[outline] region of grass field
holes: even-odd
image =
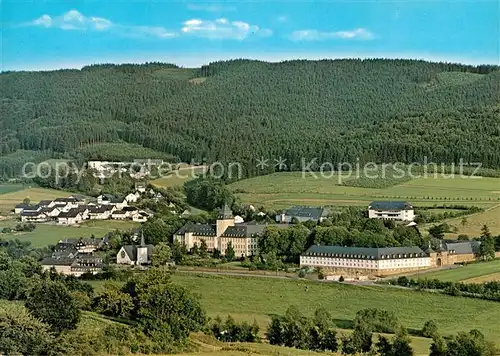
[[[63,226],[48,224],[37,224],[34,232],[23,232],[11,234],[0,234],[0,238],[5,239],[10,239],[17,238],[23,241],[30,241],[33,247],[41,247],[52,244],[56,244],[60,239],[68,238],[89,237],[93,235],[96,237],[102,237],[107,233],[116,229],[123,230],[127,230],[138,226],[141,224],[130,221],[109,220],[99,221],[89,221],[79,226]],[[14,226],[19,222],[15,220],[4,220],[0,222],[0,229],[4,227]]]
[[[402,184],[382,189],[340,186],[338,176],[330,178],[313,177],[307,173],[303,178],[301,172],[283,172],[247,179],[232,184],[228,187],[235,192],[244,203],[248,203],[258,206],[262,205],[268,208],[282,208],[298,204],[315,206],[326,205],[366,205],[373,200],[407,200],[417,206],[431,206],[435,204],[461,204],[488,207],[500,204],[500,178],[459,178],[449,179],[440,177],[418,178]]]
[[[451,269],[435,271],[425,273],[419,273],[419,278],[433,278],[445,281],[456,282],[460,282],[479,283],[483,281],[491,280],[492,276],[500,277],[500,259],[495,261],[477,263]]]
[[[469,216],[467,216],[467,222],[464,226],[461,223],[462,218],[458,218],[446,220],[449,224],[456,226],[458,229],[457,233],[451,234],[446,234],[446,238],[454,238],[460,234],[466,234],[470,236],[479,236],[481,232],[481,228],[486,224],[490,230],[493,235],[500,235],[500,203],[499,205],[489,208],[488,207],[486,211]]]
[[[199,295],[203,306],[211,316],[232,314],[237,320],[257,321],[262,329],[267,326],[273,314],[283,314],[290,305],[298,305],[304,314],[312,315],[315,309],[322,306],[328,309],[340,327],[351,321],[358,310],[366,308],[378,308],[393,311],[407,327],[413,329],[421,329],[426,320],[434,319],[443,334],[450,334],[475,328],[481,331],[491,340],[500,345],[500,330],[493,320],[500,320],[500,303],[421,292],[372,286],[355,286],[281,279],[195,275],[178,273],[173,276],[174,281]],[[459,324],[458,320],[466,321]]]
[[[25,198],[29,198],[32,203],[37,203],[41,200],[54,199],[60,197],[66,197],[72,194],[58,190],[49,189],[43,188],[28,188],[28,189],[12,191],[8,193],[0,195],[0,213],[8,214],[17,204],[22,203]]]
[[[182,186],[185,182],[195,178],[198,175],[203,173],[206,168],[203,166],[192,166],[186,165],[173,172],[167,176],[159,179],[153,180],[151,183],[156,186],[161,188],[165,188],[171,186]]]

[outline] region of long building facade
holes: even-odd
[[[466,241],[464,242],[456,242],[442,243],[436,251],[429,247],[424,251],[417,246],[408,247],[371,248],[334,246],[325,246],[313,245],[304,253],[300,257],[300,267],[306,267],[321,268],[329,274],[344,275],[364,275],[383,276],[419,270],[448,265],[473,261],[478,257],[479,241]]]
[[[188,223],[180,229],[174,234],[174,240],[185,246],[188,250],[192,249],[195,245],[199,247],[204,240],[209,251],[219,250],[223,256],[230,242],[237,258],[256,255],[258,251],[258,237],[268,225],[264,224],[246,223],[236,223],[231,210],[226,205],[219,213],[215,224],[202,224]],[[289,225],[281,224],[274,224],[280,228],[285,228]]]

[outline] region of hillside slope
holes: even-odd
[[[258,174],[255,164],[256,157],[284,158],[296,168],[300,167],[302,156],[307,160],[317,157],[320,162],[367,162],[422,161],[425,155],[429,160],[447,163],[456,162],[461,158],[493,168],[500,168],[500,70],[496,67],[476,67],[405,60],[353,60],[293,61],[278,63],[239,60],[214,63],[200,69],[182,69],[160,64],[91,66],[83,69],[46,72],[13,72],[0,74],[0,155],[7,156],[19,150],[40,151],[52,156],[61,153],[92,158],[92,145],[110,142],[132,143],[177,156],[183,161],[201,160],[245,163],[248,176]],[[12,158],[8,169],[0,156],[0,175],[12,175]]]

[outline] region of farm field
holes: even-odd
[[[177,186],[182,186],[186,182],[194,178],[198,175],[202,174],[206,168],[203,166],[194,166],[184,165],[177,170],[165,177],[154,180],[150,183],[156,186],[162,188]]]
[[[468,222],[463,226],[461,223],[462,218],[457,218],[446,220],[446,222],[457,227],[458,229],[457,233],[451,234],[446,234],[446,238],[455,238],[460,234],[466,234],[470,236],[479,236],[481,232],[481,228],[486,224],[490,230],[493,235],[500,235],[500,203],[498,205],[487,209],[486,211],[471,215],[466,217]]]
[[[445,178],[439,177],[417,178],[405,183],[382,189],[344,186],[339,184],[342,179],[350,179],[344,176],[339,182],[339,177],[335,175],[331,178],[316,178],[307,173],[302,178],[302,172],[281,172],[265,176],[261,176],[240,181],[234,183],[228,186],[243,202],[272,209],[283,208],[298,204],[314,206],[343,205],[366,205],[373,200],[407,200],[417,206],[431,206],[435,204],[460,204],[481,206],[486,208],[500,204],[500,178]]]
[[[443,270],[419,273],[418,278],[438,279],[443,281],[458,282],[477,283],[484,282],[495,276],[500,280],[500,258],[494,261],[471,264],[466,266]]]
[[[103,220],[99,221],[89,221],[79,226],[63,226],[48,224],[37,224],[34,232],[23,232],[4,234],[0,234],[0,238],[5,239],[12,239],[16,238],[22,241],[30,241],[33,247],[41,247],[57,243],[60,239],[68,238],[89,237],[93,235],[96,237],[104,237],[105,234],[116,229],[123,230],[127,230],[138,226],[141,224],[130,221],[108,220]],[[4,227],[14,226],[20,222],[16,220],[4,220],[0,222],[0,229]]]
[[[389,289],[373,286],[357,286],[328,283],[313,283],[305,281],[263,278],[194,275],[188,274],[174,274],[173,280],[198,295],[203,306],[211,317],[230,314],[238,320],[257,321],[261,328],[266,328],[272,314],[283,314],[290,305],[298,305],[304,314],[311,315],[317,307],[322,306],[328,309],[340,327],[351,322],[358,310],[366,308],[379,308],[394,312],[407,327],[413,329],[420,329],[426,320],[433,319],[443,334],[449,334],[476,328],[497,344],[500,344],[500,329],[490,321],[500,319],[500,304],[494,302],[398,289]],[[453,308],[439,308],[443,305],[453,305]],[[457,323],[457,320],[467,320],[467,323]]]
[[[66,197],[72,194],[64,191],[42,188],[29,188],[27,189],[14,191],[4,194],[0,194],[0,213],[8,214],[17,204],[22,203],[25,198],[29,198],[33,203],[38,203],[40,200],[53,199],[60,197]]]

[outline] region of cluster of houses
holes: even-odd
[[[78,277],[85,273],[89,273],[96,274],[102,270],[104,261],[102,256],[95,254],[95,251],[101,248],[107,243],[106,238],[101,239],[91,238],[80,238],[76,239],[67,239],[59,241],[51,255],[43,259],[41,263],[43,270],[47,270],[54,269],[59,273],[67,275],[72,275]]]
[[[33,223],[51,222],[62,225],[76,225],[85,220],[106,220],[110,219],[119,220],[131,220],[137,222],[146,222],[153,214],[150,210],[142,209],[129,205],[138,201],[141,195],[140,191],[136,191],[123,198],[119,198],[112,195],[104,194],[99,196],[95,202],[88,202],[84,197],[77,195],[64,198],[59,198],[52,200],[42,200],[37,205],[32,205],[23,203],[15,206],[14,213],[19,214],[22,222]]]

